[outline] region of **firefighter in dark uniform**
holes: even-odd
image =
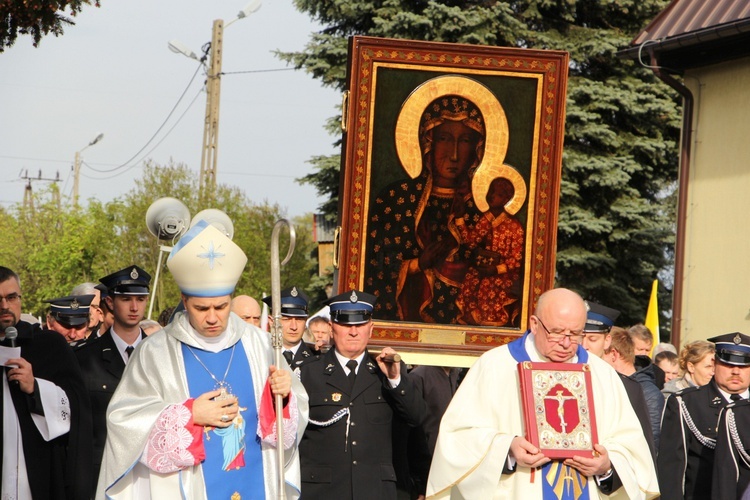
[[[750,498],[750,430],[750,405],[749,394],[747,390],[738,400],[727,406],[720,416],[713,472],[713,488],[711,498],[722,500],[740,498]],[[746,361],[750,356],[750,345],[743,341],[738,344],[727,346],[726,351],[732,350],[735,361]],[[743,340],[747,340],[744,335],[740,335]]]
[[[303,365],[318,358],[320,353],[312,348],[302,340],[305,330],[308,313],[308,297],[303,290],[294,287],[284,289],[280,293],[280,310],[283,344],[283,355],[293,372],[299,376],[300,370]],[[271,309],[272,306],[272,298],[269,296],[262,299]],[[269,315],[269,324],[273,324],[274,319]]]
[[[706,386],[683,389],[668,398],[662,421],[662,430],[658,458],[658,473],[660,489],[664,500],[679,499],[711,499],[712,481],[719,415],[722,409],[732,402],[747,398],[750,384],[750,337],[740,333],[731,333],[708,339],[716,344],[715,365],[715,375]]]
[[[421,423],[426,411],[425,403],[409,378],[404,363],[391,361],[395,351],[386,346],[376,358],[367,351],[367,343],[373,328],[371,316],[376,296],[353,290],[329,299],[326,304],[330,306],[333,333],[334,347],[318,360],[304,365],[301,371],[301,380],[309,395],[310,419],[300,445],[302,488],[301,497],[307,500],[324,499],[387,500],[396,498],[396,478],[392,462],[392,422],[397,415],[413,427]]]
[[[122,376],[127,360],[137,344],[147,337],[138,324],[143,318],[148,299],[151,276],[138,266],[132,265],[99,280],[107,289],[105,300],[114,315],[114,325],[95,341],[86,344],[75,352],[80,365],[91,401],[94,441],[94,459],[93,480],[95,489],[101,463],[106,437],[106,409]]]

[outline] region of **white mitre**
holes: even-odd
[[[217,297],[232,294],[248,260],[242,249],[222,232],[202,219],[191,228],[175,245],[168,258],[167,265],[182,293],[188,296],[205,297]]]

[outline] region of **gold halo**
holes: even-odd
[[[489,188],[493,180],[501,177],[509,180],[512,184],[514,188],[514,197],[506,203],[505,210],[511,215],[516,214],[520,209],[525,201],[527,193],[526,183],[518,171],[510,165],[503,164],[498,166],[494,165],[487,165],[482,169],[475,172],[472,182],[472,194],[476,207],[482,212],[486,212],[489,208],[486,198]]]
[[[501,104],[492,92],[484,85],[472,79],[462,76],[450,76],[444,75],[426,81],[415,89],[406,100],[398,116],[395,131],[396,150],[402,166],[411,179],[419,176],[424,166],[419,141],[419,127],[421,118],[427,106],[436,99],[445,95],[457,95],[472,101],[479,109],[484,117],[486,134],[483,159],[477,168],[477,172],[485,165],[502,164],[507,151],[509,138],[507,119]]]

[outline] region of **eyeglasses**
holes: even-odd
[[[565,329],[561,330],[557,329],[551,330],[547,328],[538,316],[535,316],[539,323],[547,333],[547,336],[550,341],[554,343],[560,343],[567,337],[572,344],[579,344],[583,341],[584,335],[582,330],[566,330],[570,332],[567,336],[565,333]]]
[[[21,296],[20,294],[16,293],[12,293],[5,296],[0,296],[0,302],[1,304],[3,300],[5,301],[9,304],[15,304],[19,302],[20,302]]]

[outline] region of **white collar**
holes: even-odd
[[[717,383],[716,388],[717,386],[717,388],[724,398],[728,403],[732,403],[734,402],[731,398],[731,394],[727,392],[720,388]],[[744,399],[748,399],[750,396],[750,389],[746,389],[741,393],[738,394]]]
[[[334,352],[337,359],[347,375],[349,374],[350,370],[345,364],[352,358],[348,358],[342,355],[336,350],[334,348]],[[357,362],[357,366],[354,373],[358,373],[359,369],[367,351],[362,352],[357,358],[353,358]]]
[[[124,362],[127,364],[129,357],[126,353],[126,349],[132,345],[128,344],[115,332],[114,327],[111,327],[110,330],[111,336],[115,344],[117,349],[121,356]],[[136,338],[132,346],[134,349],[142,340],[142,332]]]
[[[294,346],[289,348],[283,347],[284,351],[290,351],[294,357],[296,354],[300,348],[302,344],[302,340],[301,340]]]
[[[188,327],[187,332],[195,341],[198,345],[200,349],[214,353],[220,352],[229,346],[230,334],[229,336],[230,326],[228,322],[227,327],[220,335],[213,337],[206,337],[197,332],[188,321]]]

